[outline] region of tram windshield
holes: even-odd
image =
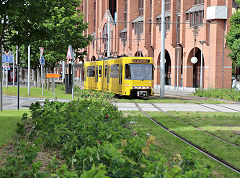
[[[126,79],[137,80],[152,80],[153,78],[153,65],[151,64],[126,64],[125,72]]]

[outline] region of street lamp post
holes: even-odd
[[[200,90],[204,89],[203,88],[203,45],[207,42],[203,40],[200,40],[202,41],[198,41],[200,42],[202,46],[201,53],[201,61],[200,76]]]

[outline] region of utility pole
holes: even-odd
[[[30,68],[30,44],[28,47],[28,94],[30,97],[30,71],[31,73]]]
[[[161,77],[160,82],[160,98],[164,98],[165,94],[164,95],[165,91],[165,32],[166,28],[165,25],[166,27],[165,20],[165,0],[162,0],[162,9],[161,26],[161,61],[160,59],[161,64],[160,73]]]

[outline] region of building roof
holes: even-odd
[[[170,11],[166,11],[165,13],[165,17],[170,17],[171,16],[171,12]],[[155,18],[160,19],[161,19],[162,14],[159,15]]]
[[[197,5],[193,5],[190,9],[186,11],[186,13],[190,13],[202,11],[204,10],[204,4],[199,4]]]
[[[138,17],[132,21],[132,23],[143,22],[143,16],[140,16]]]
[[[119,32],[119,33],[123,33],[127,32],[127,28],[125,27],[124,29]]]

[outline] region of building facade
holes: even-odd
[[[232,68],[232,64],[231,60],[228,56],[229,52],[225,43],[225,36],[230,28],[229,21],[232,14],[233,0],[165,0],[166,39],[165,42],[165,82],[169,87],[196,88],[200,86],[201,58],[202,56],[202,74],[203,80],[201,85],[205,88],[231,88]],[[111,57],[122,56],[146,56],[154,58],[154,87],[159,89],[160,81],[160,65],[161,43],[161,0],[82,0],[81,9],[84,14],[84,19],[88,24],[88,28],[85,34],[91,34],[93,38],[93,42],[84,50],[87,50],[87,55],[84,60],[87,61],[94,61],[107,56],[108,46],[108,32],[110,32],[110,51]],[[110,30],[107,29],[109,24]]]

